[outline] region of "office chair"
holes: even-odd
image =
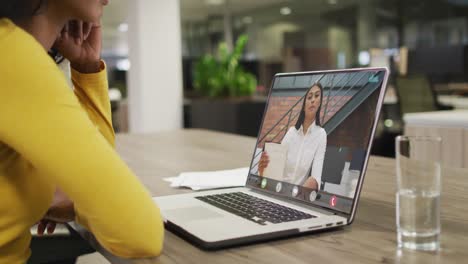
[[[41,236],[33,235],[31,242],[31,249],[32,253],[30,258],[26,264],[75,264],[78,257],[82,255],[95,252],[95,249],[90,246],[88,242],[83,239],[77,232],[67,225],[64,226],[69,230],[69,234],[50,236]]]
[[[325,154],[323,168],[322,172],[323,172],[322,176],[320,190],[324,190],[326,183],[341,184],[343,170],[344,168],[349,149],[347,147],[327,146]]]
[[[434,111],[443,110],[450,110],[454,108],[452,107],[443,105],[438,102],[434,91],[431,86],[431,84],[425,76],[421,75],[413,75],[405,77],[400,76],[396,77],[396,87],[398,99],[399,100],[400,112],[402,116],[407,113],[422,112]]]

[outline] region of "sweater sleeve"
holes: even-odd
[[[108,83],[105,63],[101,60],[101,68],[99,72],[91,74],[83,74],[71,68],[71,77],[75,94],[78,99],[80,104],[87,114],[90,119],[97,127],[100,132],[111,145],[115,146],[115,136],[112,124],[112,117],[109,97],[108,94]]]
[[[46,181],[53,182],[73,200],[78,214],[78,222],[84,224],[104,247],[117,256],[126,257],[147,257],[159,255],[162,249],[164,229],[161,216],[149,193],[121,159],[96,126],[91,121],[72,92],[67,86],[65,78],[39,45],[35,49],[31,48],[35,42],[25,39],[13,45],[2,44],[5,50],[18,50],[11,54],[5,53],[0,64],[0,141],[7,144],[29,162],[32,167],[45,177]]]

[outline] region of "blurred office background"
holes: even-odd
[[[275,73],[281,72],[338,69],[354,67],[388,66],[392,72],[373,148],[374,155],[394,156],[394,136],[404,133],[405,125],[403,118],[406,113],[444,111],[457,111],[468,107],[468,0],[157,0],[111,0],[103,18],[104,38],[103,58],[108,62],[115,129],[120,132],[148,132],[195,127],[253,136],[257,134],[272,78]],[[236,79],[224,84],[217,76],[223,74],[221,67],[213,67],[215,59],[206,56],[211,55],[221,61],[220,48],[226,57],[240,66]],[[236,40],[244,38],[248,41],[243,48],[236,44]],[[232,51],[240,51],[239,56],[229,56]]]

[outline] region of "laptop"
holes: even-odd
[[[158,197],[153,198],[161,210],[167,229],[203,249],[212,250],[315,232],[328,229],[333,230],[352,224],[355,217],[371,147],[385,93],[389,72],[387,68],[363,68],[354,69],[276,74],[272,82],[256,144],[254,148],[247,180],[244,187],[229,188]],[[269,166],[278,168],[274,178],[265,173]],[[265,154],[265,143],[281,146]],[[332,181],[334,188],[325,188],[332,183],[323,184],[326,179],[342,179]],[[276,166],[270,162],[281,162],[280,166]],[[362,155],[360,150],[365,150],[364,159]],[[352,183],[346,179],[355,179]],[[327,156],[327,147],[330,152]]]

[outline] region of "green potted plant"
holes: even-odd
[[[251,96],[255,91],[257,84],[255,76],[245,71],[241,66],[239,62],[248,39],[247,35],[242,35],[237,40],[232,52],[229,51],[226,43],[221,43],[218,48],[218,56],[217,58],[211,55],[206,55],[195,65],[194,76],[194,88],[201,96],[216,97],[226,97]]]
[[[257,85],[257,81],[254,75],[245,71],[241,66],[239,61],[248,40],[247,36],[243,35],[237,39],[234,49],[230,52],[225,42],[221,43],[218,48],[217,56],[206,55],[197,62],[194,69],[194,79],[193,86],[200,97],[190,100],[188,111],[189,127],[202,128],[245,135],[256,136],[258,130],[265,105],[265,100],[260,100],[253,98]]]

